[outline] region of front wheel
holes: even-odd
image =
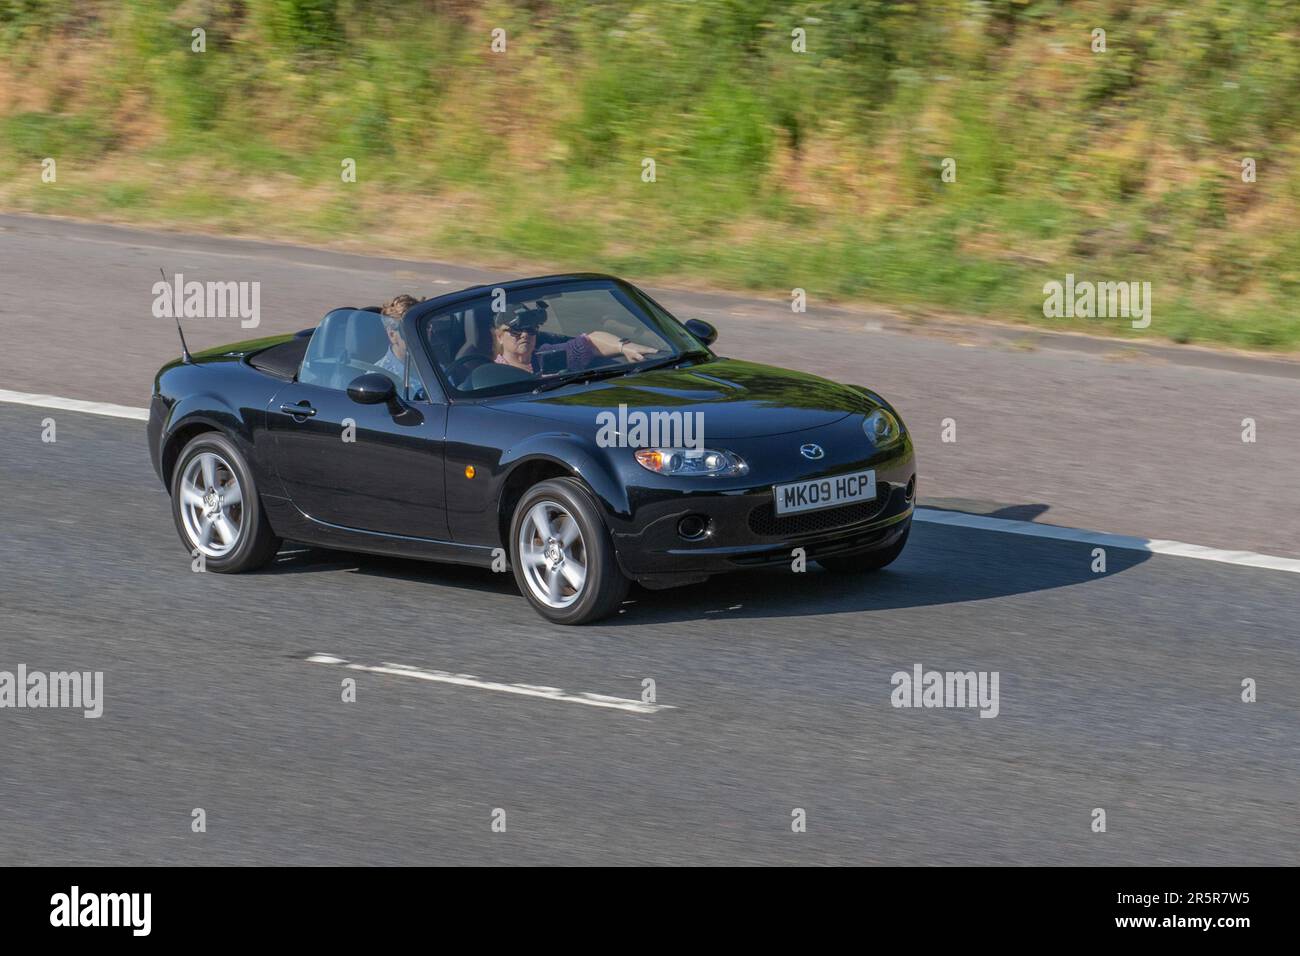
[[[263,510],[252,474],[239,450],[232,441],[220,433],[208,432],[195,437],[183,449],[172,475],[171,490],[173,516],[180,536],[194,557],[201,556],[207,570],[223,573],[236,573],[261,567],[275,555],[282,541],[273,534]]]
[[[530,489],[518,502],[511,525],[510,544],[514,575],[522,593],[542,616],[556,623],[576,625],[594,621],[613,613],[625,597],[629,583],[618,567],[611,540],[596,503],[583,485],[573,478],[561,478],[542,482]]]
[[[839,573],[867,573],[879,570],[890,564],[900,556],[907,542],[910,531],[910,521],[908,527],[894,543],[886,548],[842,556],[820,558],[816,561],[826,570]]]

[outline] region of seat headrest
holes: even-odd
[[[373,313],[365,311],[356,311],[349,316],[344,344],[349,357],[373,364],[378,363],[388,351],[390,343],[381,317]]]
[[[489,358],[493,357],[495,351],[492,330],[492,314],[488,309],[480,307],[466,309],[463,317],[465,341],[455,357],[459,359],[471,355],[479,355]]]

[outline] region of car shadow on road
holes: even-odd
[[[1095,545],[916,521],[905,553],[891,566],[871,574],[849,575],[828,572],[811,563],[803,573],[786,570],[728,574],[698,585],[663,591],[633,590],[618,617],[603,623],[619,626],[712,619],[778,618],[956,604],[1076,586],[1090,586],[1144,562],[1152,556],[1142,551],[1107,548],[1099,555]]]
[[[619,613],[597,626],[630,626],[719,619],[776,618],[956,604],[1098,583],[1101,579],[1126,572],[1152,556],[1142,551],[1107,548],[1100,557],[1096,545],[917,521],[904,554],[890,567],[865,576],[830,573],[811,562],[803,573],[787,569],[742,572],[718,576],[698,585],[654,591],[634,586]],[[425,582],[480,593],[518,594],[513,575],[477,568],[288,545],[263,573],[275,575],[344,571],[399,580]],[[1018,506],[1019,515],[1042,513],[1039,505]]]
[[[399,580],[433,583],[487,593],[517,593],[513,575],[508,573],[495,573],[478,567],[325,549],[289,542],[259,574],[287,575],[341,571]]]

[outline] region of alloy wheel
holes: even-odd
[[[517,549],[525,580],[534,597],[549,607],[559,609],[569,607],[582,596],[587,577],[587,552],[580,527],[576,519],[564,506],[547,498],[534,504],[520,524],[517,543]]]
[[[203,450],[187,464],[179,486],[180,507],[183,524],[192,545],[207,557],[220,558],[230,553],[239,542],[244,518],[243,492],[234,469],[220,454]]]

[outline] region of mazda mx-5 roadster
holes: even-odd
[[[914,451],[909,433],[890,404],[870,389],[715,354],[716,329],[700,319],[681,322],[634,285],[607,275],[573,274],[474,287],[409,305],[404,312],[374,307],[333,309],[314,329],[189,354],[162,367],[155,380],[147,429],[153,466],[170,493],[175,524],[187,551],[209,571],[242,573],[268,563],[285,539],[320,547],[511,569],[521,592],[543,617],[565,625],[591,622],[618,610],[632,580],[651,590],[697,582],[717,573],[768,566],[804,567],[812,560],[831,572],[874,572],[899,557],[909,534],[915,494]]]

